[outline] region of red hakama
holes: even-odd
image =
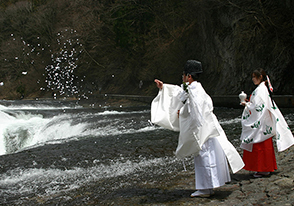
[[[262,142],[253,144],[252,152],[246,151],[248,150],[243,150],[243,160],[245,164],[244,168],[243,169],[251,171],[262,172],[272,172],[277,169],[277,167],[272,138],[270,138]]]

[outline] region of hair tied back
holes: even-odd
[[[273,94],[273,88],[268,75],[266,75],[267,80],[269,89]]]

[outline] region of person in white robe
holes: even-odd
[[[245,164],[244,170],[255,171],[254,177],[260,177],[269,175],[273,171],[277,169],[276,162],[272,140],[272,138],[276,140],[276,144],[278,152],[282,152],[290,147],[294,144],[294,140],[293,135],[287,123],[279,109],[271,97],[271,93],[273,92],[273,87],[272,87],[268,77],[263,69],[253,71],[252,76],[252,81],[257,87],[252,93],[249,101],[241,103],[245,107],[243,111],[241,121],[242,125],[241,142],[241,148],[244,150],[243,155],[243,160]]]
[[[151,103],[151,121],[155,124],[174,131],[179,131],[178,145],[175,153],[177,157],[182,159],[187,156],[194,155],[195,173],[195,187],[197,191],[191,194],[191,197],[208,197],[214,193],[213,188],[222,187],[225,183],[230,181],[230,173],[228,165],[228,161],[234,174],[243,168],[244,164],[241,157],[234,147],[228,140],[213,111],[213,104],[211,98],[205,91],[200,83],[196,81],[199,74],[202,73],[202,66],[200,62],[195,60],[188,60],[184,67],[183,78],[183,85],[179,86],[175,85],[165,84],[161,81],[156,79],[155,82],[160,90],[158,94]]]

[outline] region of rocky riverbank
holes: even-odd
[[[143,185],[138,188],[134,188],[133,191],[119,191],[114,194],[110,194],[105,199],[101,201],[101,205],[175,205],[207,205],[211,206],[218,205],[247,205],[294,205],[294,175],[293,171],[294,165],[294,147],[291,148],[276,155],[278,165],[278,169],[268,177],[264,178],[255,178],[251,175],[254,173],[242,170],[235,174],[232,174],[232,181],[224,186],[219,188],[215,189],[215,194],[209,198],[189,198],[190,194],[194,191],[194,172],[192,171],[180,173],[172,179],[166,180],[166,182],[159,182],[147,186]]]
[[[142,182],[135,182],[131,185],[124,187],[120,187],[116,190],[112,191],[107,191],[99,186],[101,182],[81,188],[66,194],[60,194],[53,197],[33,197],[22,202],[28,205],[34,205],[38,204],[43,205],[116,205],[145,205],[149,206],[162,205],[205,205],[209,206],[224,205],[236,205],[240,206],[257,205],[294,205],[294,176],[293,172],[294,164],[294,146],[285,151],[276,154],[278,169],[269,176],[264,178],[254,178],[251,172],[242,170],[235,174],[231,174],[232,180],[231,182],[219,188],[215,189],[215,194],[208,198],[191,198],[190,195],[194,190],[194,172],[191,168],[187,171],[180,172],[169,178],[163,177],[147,180],[142,177]],[[112,179],[108,181],[123,181],[120,179]]]

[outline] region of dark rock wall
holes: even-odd
[[[269,75],[275,90],[275,94],[294,94],[293,44],[294,40],[294,25],[293,0],[278,1],[274,0],[261,1],[251,0],[247,1],[239,0],[187,0],[183,1],[173,0],[142,1],[138,0],[116,1],[57,0],[43,1],[39,0],[25,1],[4,0],[0,5],[0,26],[1,30],[0,39],[0,80],[5,83],[0,89],[0,98],[17,98],[22,92],[27,97],[37,97],[51,96],[52,91],[61,96],[73,96],[80,97],[85,95],[106,93],[127,94],[154,95],[158,92],[153,82],[154,78],[158,78],[168,83],[180,84],[183,67],[188,58],[200,60],[203,64],[204,71],[199,80],[210,95],[232,95],[239,94],[242,89],[249,94],[254,88],[251,79],[251,72],[257,68],[264,68]],[[58,65],[57,58],[71,53],[76,52],[74,56],[76,60],[70,63],[66,58]],[[60,91],[61,87],[57,85],[57,80],[49,81],[52,76],[67,86],[69,91]],[[69,66],[75,66],[70,72],[74,80],[64,80],[66,71]],[[53,69],[49,70],[52,65],[55,69],[59,65],[61,70],[57,75]],[[23,71],[29,72],[22,76]]]
[[[293,28],[290,23],[293,18],[291,11],[293,7],[290,3],[270,1],[248,1],[245,3],[241,1],[223,1],[224,3],[217,1],[206,1],[201,3],[197,15],[201,16],[199,20],[183,40],[188,46],[185,51],[188,58],[196,58],[202,61],[205,71],[200,79],[207,91],[211,94],[237,94],[242,90],[250,93],[254,88],[251,79],[251,72],[255,69],[262,68],[267,72],[270,77],[276,93],[279,94],[294,94],[293,79],[293,50],[291,44],[293,36]]]

